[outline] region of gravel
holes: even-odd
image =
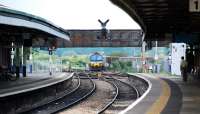
[[[93,114],[97,113],[99,109],[103,108],[113,97],[114,95],[114,91],[115,91],[113,87],[110,83],[96,79],[96,80],[93,81],[96,83],[96,92],[91,96],[84,101],[77,105],[71,108],[59,113],[60,114]]]

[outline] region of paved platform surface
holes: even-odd
[[[132,108],[125,114],[200,114],[200,80],[195,79],[191,77],[190,76],[188,82],[183,82],[181,77],[179,76],[172,76],[160,74],[139,74],[143,77],[147,79],[151,82],[152,85],[150,90],[146,96],[139,102],[137,104],[133,104]]]
[[[179,113],[172,113],[175,114],[200,114],[200,80],[198,80],[190,76],[187,82],[183,82],[181,77],[179,76],[168,76],[160,74],[160,77],[167,79],[171,81],[170,83],[174,83],[169,85],[175,86],[179,86],[175,88],[171,88],[172,90],[173,91],[178,93],[170,96],[172,97],[171,98],[175,99],[174,101],[178,100],[176,99],[180,99],[182,100],[178,102],[181,103],[181,107],[176,107],[178,106],[172,107],[171,107],[172,109],[177,108],[177,109],[180,108]],[[165,109],[168,110],[169,110],[169,107]],[[167,114],[173,114],[171,113],[164,113]],[[176,92],[179,91],[181,92]],[[173,106],[172,103],[171,105]]]
[[[157,109],[153,108],[152,109],[153,105],[157,105],[153,103],[155,103],[158,98],[159,100],[159,98],[162,93],[162,84],[158,78],[156,78],[142,74],[138,75],[139,74],[133,74],[136,76],[142,77],[149,81],[149,85],[150,84],[148,91],[144,93],[142,97],[141,97],[129,107],[127,107],[131,109],[126,112],[120,114],[152,114],[152,110],[153,111],[153,114],[160,114],[158,113],[154,113],[155,112],[161,112],[158,109],[157,111],[158,107]]]
[[[54,84],[60,81],[67,80],[70,76],[71,78],[72,73],[68,73],[64,72],[66,73],[55,73],[52,75],[51,76],[47,73],[38,73],[28,74],[28,76],[26,77],[20,77],[18,80],[14,81],[0,81],[0,97],[3,97],[16,94],[23,92],[25,92],[40,88],[53,84]]]

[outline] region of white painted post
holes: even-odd
[[[157,62],[158,58],[158,42],[156,40],[155,44],[156,42],[155,53],[155,57],[154,58],[156,61]],[[156,64],[157,64],[157,63],[156,63]]]
[[[11,54],[11,65],[13,68],[14,62],[14,50],[13,46],[14,48],[14,43],[12,41],[11,47],[12,45]]]

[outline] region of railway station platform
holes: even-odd
[[[52,75],[47,74],[49,73],[31,73],[33,74],[28,74],[28,76],[27,77],[19,78],[18,80],[14,81],[0,81],[0,98],[5,97],[12,95],[18,94],[26,92],[31,91],[45,87],[61,82],[70,78],[71,78],[72,74],[73,73],[55,73]]]
[[[34,73],[30,75],[30,73],[27,77],[19,78],[18,80],[14,81],[1,81],[0,84],[0,114],[11,114],[22,113],[32,109],[48,103],[58,98],[63,96],[66,90],[70,87],[72,83],[73,73],[69,73],[63,72],[65,73],[55,73],[51,76],[47,73]]]
[[[181,77],[179,76],[173,76],[158,74],[137,74],[135,75],[143,78],[147,80],[150,85],[148,90],[135,102],[129,106],[126,110],[123,111],[119,114],[199,114],[200,110],[199,105],[200,107],[200,90],[199,92],[200,85],[199,81],[193,78],[194,77],[189,77],[189,78],[187,82],[183,82]]]

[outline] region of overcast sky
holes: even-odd
[[[109,29],[140,29],[140,28],[137,23],[134,22],[131,17],[122,10],[116,6],[112,4],[109,0],[0,0],[0,4],[22,11],[44,18],[52,22],[57,25],[66,29],[100,29],[101,26],[97,20],[100,19],[103,21],[110,19],[110,21],[107,25],[108,30]]]

